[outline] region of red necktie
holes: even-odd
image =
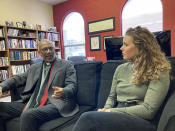
[[[53,64],[52,65],[51,70],[49,76],[49,78],[46,88],[45,88],[43,97],[41,98],[40,105],[38,106],[42,106],[47,102],[48,96],[48,88],[51,75],[52,74]]]

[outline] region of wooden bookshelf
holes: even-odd
[[[37,45],[37,41],[39,41],[42,39],[48,39],[54,42],[56,47],[56,52],[57,54],[60,53],[60,42],[59,33],[57,32],[45,31],[34,29],[19,28],[17,27],[6,26],[6,37],[7,39],[6,43],[8,48],[9,59],[10,63],[10,68],[13,70],[11,67],[11,66],[16,65],[25,65],[30,63],[30,59],[40,56],[37,53],[38,49]],[[14,73],[10,74],[13,75],[13,74]],[[30,45],[33,44],[32,46]],[[10,71],[13,72],[15,71]]]
[[[9,63],[8,54],[8,50],[6,46],[6,41],[5,37],[6,33],[5,30],[5,26],[1,26],[0,24],[0,82],[1,82],[9,77]]]
[[[5,79],[9,78],[9,74],[10,68],[9,63],[8,52],[8,48],[6,46],[6,36],[5,38],[6,34],[5,29],[7,27],[3,26],[0,25],[0,82],[4,81]],[[3,93],[2,97],[9,96],[10,94],[10,92],[7,92]]]
[[[35,57],[39,57],[37,53],[38,49],[38,47],[37,42],[41,40],[42,39],[48,39],[54,42],[55,43],[55,47],[56,53],[57,54],[61,53],[60,46],[60,39],[59,34],[58,32],[46,31],[39,30],[35,29],[19,28],[20,27],[4,26],[0,25],[0,42],[5,43],[5,45],[0,43],[0,58],[8,58],[8,65],[1,65],[2,61],[0,64],[0,72],[1,74],[2,70],[6,70],[8,74],[8,77],[11,77],[18,74],[13,74],[15,68],[22,68],[19,66],[25,66],[25,68],[29,68],[30,60],[31,58]],[[26,59],[22,59],[25,55],[24,56],[25,52],[27,54],[34,53],[32,57],[27,57]],[[0,82],[4,81],[6,79],[0,79]],[[35,54],[36,51],[36,56]],[[17,57],[19,58],[14,58]]]

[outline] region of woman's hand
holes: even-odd
[[[103,108],[101,109],[96,110],[99,112],[110,112],[110,109]]]

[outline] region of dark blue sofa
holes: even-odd
[[[84,61],[79,63],[75,62],[75,68],[77,72],[78,91],[77,94],[77,102],[80,106],[80,111],[75,115],[71,117],[64,118],[60,118],[47,122],[40,126],[40,130],[38,131],[71,131],[75,123],[81,114],[88,111],[97,110],[98,108],[102,108],[104,105],[111,88],[112,80],[114,72],[117,66],[125,62],[127,62],[123,60],[117,60],[113,61],[110,61],[103,63],[99,61]],[[169,111],[169,97],[170,99],[174,95],[175,97],[174,89],[175,85],[174,80],[175,82],[175,57],[170,57],[172,58],[168,58],[171,62],[172,66],[171,79],[171,83],[169,92],[166,98],[166,99],[162,105],[155,118],[152,122],[155,126],[155,131],[156,131],[158,126],[159,130],[157,131],[173,131],[171,130],[164,130],[161,123],[167,123],[164,121],[168,121],[166,117],[166,112]],[[19,118],[14,118],[14,119],[7,121],[6,124],[7,131],[19,131]],[[19,95],[22,89],[13,89],[12,91],[11,89],[12,101],[14,101],[21,98]],[[167,128],[171,129],[172,127],[172,123],[175,121],[171,120],[170,127]],[[164,116],[161,116],[162,111]],[[161,120],[159,124],[160,116]],[[141,129],[138,129],[138,131],[141,131]],[[142,130],[143,131],[144,131],[144,126]],[[165,108],[167,110],[164,110],[164,106]],[[175,98],[174,100],[174,104],[175,102]]]

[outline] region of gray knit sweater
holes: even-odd
[[[133,74],[133,63],[129,62],[119,66],[116,70],[114,74],[111,90],[107,100],[104,108],[109,108],[111,112],[117,112],[126,113],[131,115],[140,117],[144,119],[153,119],[153,118],[167,94],[169,87],[170,81],[169,77],[169,73],[167,70],[162,72],[161,71],[160,77],[158,80],[154,80],[138,86],[132,83],[131,81]],[[116,101],[123,102],[131,102],[135,101],[138,105],[128,107],[124,107],[120,108],[114,107],[114,105]]]

